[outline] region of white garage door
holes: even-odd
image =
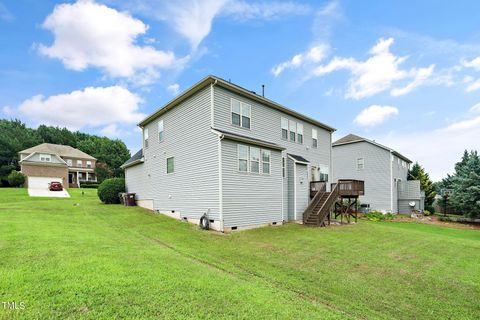
[[[53,181],[62,183],[62,178],[48,177],[28,177],[28,188],[37,189],[47,189],[49,183],[53,182]]]

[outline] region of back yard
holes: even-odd
[[[225,235],[197,230],[195,226],[151,213],[140,208],[126,208],[119,205],[101,205],[96,196],[96,190],[88,189],[82,198],[79,190],[71,190],[72,199],[28,198],[26,189],[0,189],[0,302],[15,302],[25,308],[10,310],[0,303],[0,319],[21,318],[163,318],[326,319],[330,318],[469,319],[480,318],[480,232],[413,223],[391,222],[361,222],[357,225],[318,229],[294,225],[266,228]]]

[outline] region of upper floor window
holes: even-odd
[[[303,124],[298,123],[297,126],[297,134],[298,142],[302,144],[303,144]]]
[[[86,167],[88,168],[92,168],[92,161],[86,161]]]
[[[158,123],[158,128],[159,142],[162,142],[164,139],[164,124],[163,120],[160,120]]]
[[[173,173],[174,171],[174,157],[171,157],[167,158],[167,174]]]
[[[270,150],[268,150],[262,149],[261,154],[262,152],[262,173],[266,174],[270,174],[270,164],[271,160],[270,154]]]
[[[364,168],[364,158],[358,158],[357,161],[357,170],[363,170]]]
[[[67,166],[71,167],[73,165],[73,161],[70,159],[68,159],[66,160]]]
[[[402,167],[406,167],[406,161],[402,160]]]
[[[255,173],[259,173],[260,171],[260,149],[255,147],[250,147],[250,172]]]
[[[281,120],[282,138],[283,139],[288,140],[289,123],[288,119],[282,117]]]
[[[312,128],[312,146],[313,148],[317,148],[318,146],[318,135],[317,130]]]
[[[290,141],[295,142],[296,140],[296,123],[294,121],[290,120],[289,123],[289,129]]]
[[[232,98],[231,103],[231,116],[232,124],[235,125],[245,128],[250,129],[251,115],[251,106],[248,104],[239,101]]]
[[[77,160],[77,167],[82,167],[82,160]]]
[[[40,154],[40,161],[45,162],[51,162],[51,155],[49,154]]]
[[[148,128],[144,128],[144,144],[145,148],[148,148],[148,141],[149,135]]]

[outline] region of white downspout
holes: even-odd
[[[297,162],[293,161],[293,173],[294,191],[294,213],[295,221],[299,220],[297,218],[297,195],[296,188],[297,190],[296,182],[297,184],[296,177],[296,163]]]
[[[283,152],[281,152],[281,157],[282,171],[282,175],[281,186],[282,184],[281,193],[282,191],[281,195],[282,205],[281,204],[282,212],[281,214],[282,218],[282,224],[284,220],[285,222],[284,211],[284,181],[285,183],[284,171],[285,169],[285,177],[286,175],[286,160],[285,163],[285,168],[284,165],[284,161]]]
[[[392,214],[394,210],[393,209],[393,155],[390,153],[390,188],[390,195],[391,209]]]
[[[220,229],[223,233],[224,229],[223,208],[223,189],[222,160],[222,141],[224,137],[223,133],[222,135],[219,136],[218,141],[219,169],[219,213],[220,225]]]

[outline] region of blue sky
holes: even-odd
[[[480,3],[476,1],[406,1],[245,1],[241,0],[167,1],[154,0],[40,1],[32,0],[0,1],[0,118],[21,118],[31,127],[44,123],[123,139],[132,152],[139,148],[142,139],[135,123],[208,74],[216,75],[258,92],[265,83],[267,97],[337,128],[334,138],[353,133],[375,140],[393,148],[425,166],[436,181],[451,171],[465,149],[480,149]]]

